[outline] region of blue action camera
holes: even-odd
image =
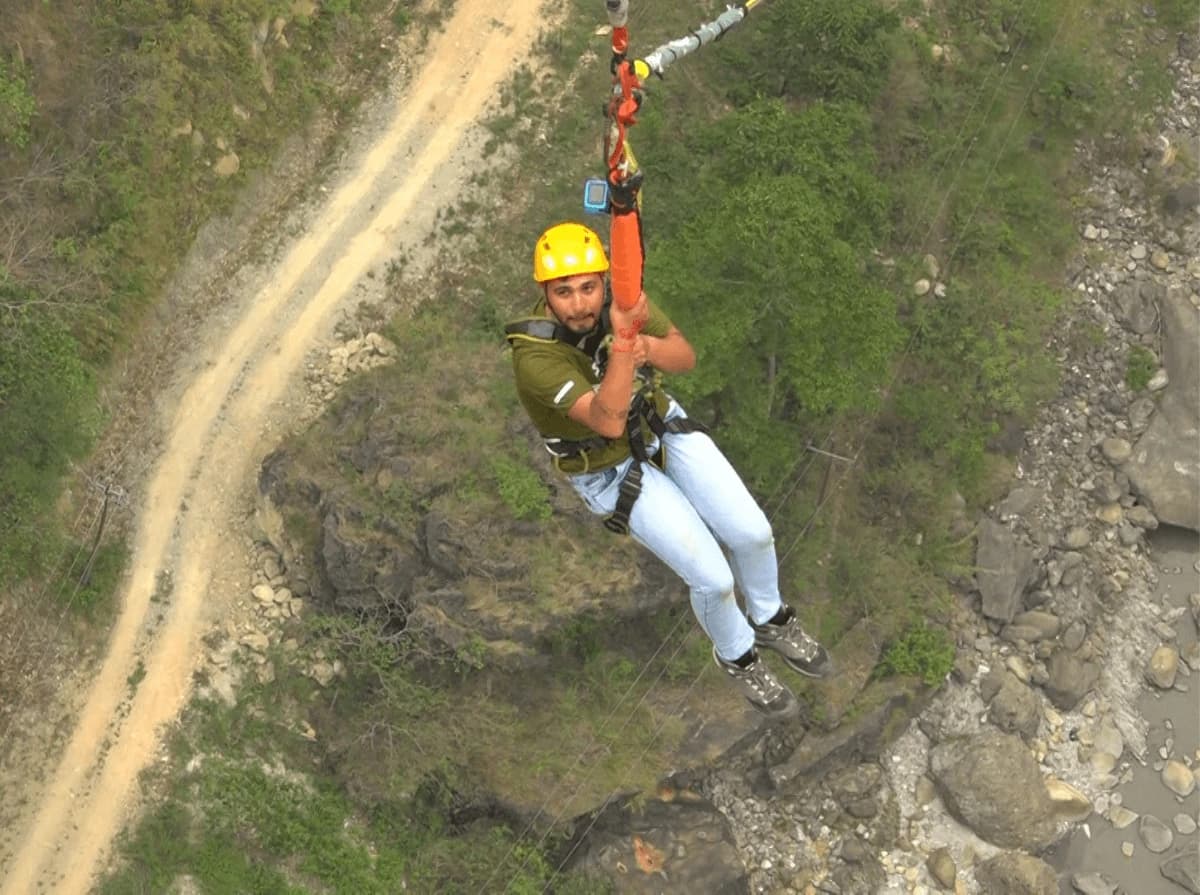
[[[609,208],[609,187],[606,180],[599,178],[590,178],[585,181],[583,197],[583,207],[586,212],[596,214],[606,213]]]

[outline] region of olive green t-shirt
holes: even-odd
[[[543,438],[558,438],[567,441],[581,441],[596,438],[597,432],[567,416],[568,411],[582,395],[598,386],[601,380],[601,363],[606,358],[610,339],[606,338],[593,356],[559,340],[514,339],[512,357],[518,397]],[[623,434],[605,445],[587,452],[587,456],[561,460],[557,467],[566,474],[608,468],[630,456],[628,437]],[[649,316],[641,331],[648,336],[664,337],[673,326],[666,313],[648,301]],[[667,396],[659,390],[655,394],[655,404],[660,415],[666,412]],[[534,309],[533,316],[548,317],[544,298]]]

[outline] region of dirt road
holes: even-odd
[[[174,382],[164,384],[163,452],[145,484],[119,613],[107,650],[56,770],[45,784],[0,884],[1,895],[86,892],[136,799],[136,777],[157,755],[161,730],[185,706],[203,635],[238,595],[223,579],[231,557],[241,554],[255,472],[262,457],[297,416],[306,356],[328,338],[337,313],[360,298],[356,286],[366,274],[406,249],[416,250],[434,228],[437,209],[452,204],[463,188],[481,139],[476,125],[517,61],[526,55],[541,22],[537,0],[497,4],[479,0],[458,0],[453,16],[431,43],[408,88],[394,94],[390,116],[362,147],[355,147],[343,177],[328,186],[328,201],[311,210],[302,235],[275,252],[276,260],[238,274],[249,286],[204,327],[193,355],[180,360]],[[152,598],[163,580],[171,581],[168,610],[159,622]],[[139,662],[145,673],[130,696]]]

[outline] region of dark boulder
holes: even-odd
[[[641,801],[634,795],[622,796],[575,820],[575,832],[556,863],[566,862],[565,867],[610,883],[616,892],[634,895],[692,895],[702,892],[714,895],[750,895],[749,877],[740,857],[726,819],[710,802],[689,791],[671,791],[671,800],[656,798]]]

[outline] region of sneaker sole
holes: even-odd
[[[756,703],[747,700],[750,706],[768,722],[782,722],[794,720],[801,715],[801,706],[798,699],[793,698],[784,710],[771,710]]]
[[[816,669],[807,669],[797,665],[771,642],[760,642],[756,640],[756,647],[770,650],[781,656],[787,666],[798,673],[813,679],[821,679],[830,676],[834,670],[832,659],[828,659],[825,665]]]
[[[786,665],[794,671],[804,676],[814,679],[823,679],[832,675],[834,670],[832,662],[828,663],[820,669],[808,669],[797,666],[783,657]]]

